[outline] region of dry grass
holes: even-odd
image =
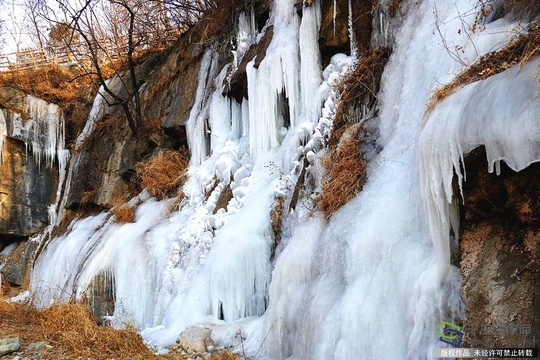
[[[220,209],[224,209],[226,210],[229,203],[233,198],[233,192],[229,184],[224,187],[217,200],[216,205],[213,211],[213,214],[217,214],[217,213]],[[216,181],[216,185],[217,187],[217,183]]]
[[[113,208],[113,213],[115,217],[116,222],[121,223],[131,223],[135,222],[135,208],[127,204],[123,205],[118,207]]]
[[[93,201],[95,196],[97,193],[97,189],[91,189],[93,190],[89,190],[82,193],[80,202],[81,206],[84,206]]]
[[[148,136],[149,134],[153,134],[161,131],[162,130],[161,125],[162,127],[161,119],[157,119],[153,118],[155,119],[144,119],[144,120],[140,126],[139,130],[143,136]]]
[[[229,38],[230,33],[234,32],[231,20],[236,19],[241,7],[241,2],[237,2],[225,0],[215,0],[216,6],[193,27],[201,33],[200,42],[203,44],[211,44],[221,39],[225,39]]]
[[[361,149],[360,133],[363,125],[357,123],[359,119],[358,114],[367,113],[374,113],[377,105],[377,96],[380,86],[381,77],[390,54],[390,48],[381,48],[367,51],[361,55],[356,66],[341,83],[338,89],[340,97],[329,142],[329,154],[323,159],[322,164],[325,168],[321,194],[319,198],[319,207],[328,219],[333,213],[350,200],[361,190],[365,182],[366,170],[366,161]]]
[[[360,124],[355,124],[347,128],[344,132],[338,145],[334,148],[330,149],[329,153],[323,160],[323,165],[326,169],[322,185],[322,189],[319,201],[319,209],[324,212],[326,218],[330,218],[334,212],[350,200],[355,197],[362,188],[365,182],[366,172],[366,161],[363,154],[360,149],[361,143],[359,134],[362,129]]]
[[[88,307],[81,303],[75,303],[55,305],[45,309],[36,309],[27,305],[5,302],[0,300],[0,338],[20,336],[24,341],[21,350],[23,358],[47,360],[70,359],[91,359],[95,360],[126,359],[186,359],[181,354],[156,355],[145,345],[137,332],[132,328],[118,330],[103,326],[98,326]],[[233,360],[240,358],[228,351],[222,351],[211,355],[212,360]],[[35,350],[26,349],[26,345],[43,340],[50,346]]]
[[[489,53],[483,56],[476,62],[462,71],[454,80],[434,92],[428,104],[428,112],[432,111],[436,104],[466,85],[476,81],[483,80],[502,72],[517,64],[523,64],[535,56],[540,55],[540,29],[530,33],[519,35],[504,48],[498,51]]]
[[[337,144],[345,128],[353,124],[353,117],[348,116],[352,110],[358,112],[362,105],[368,108],[375,108],[377,101],[377,94],[379,90],[382,73],[390,55],[390,49],[386,48],[381,48],[368,51],[361,55],[355,69],[349,73],[339,86],[338,91],[340,98],[329,143],[332,147]]]
[[[0,325],[2,337],[15,336],[21,336],[26,344],[38,341],[45,341],[54,347],[52,349],[44,348],[43,359],[62,358],[78,358],[107,359],[116,358],[145,359],[154,357],[151,351],[145,346],[140,337],[133,329],[117,330],[107,327],[98,327],[89,309],[83,303],[55,305],[45,309],[39,310],[26,305],[12,303],[0,302]]]
[[[78,99],[88,97],[89,90],[95,83],[95,79],[89,76],[83,75],[77,70],[64,66],[51,65],[33,69],[16,70],[0,73],[0,86],[9,86],[29,94],[33,95],[49,102],[65,105],[72,103]]]
[[[135,168],[136,174],[136,180],[142,189],[146,188],[152,196],[162,199],[178,196],[183,197],[181,187],[187,178],[187,169],[189,165],[189,154],[187,150],[183,149],[179,151],[165,150],[154,155],[145,161],[136,164]]]
[[[96,80],[90,76],[84,75],[78,70],[64,66],[50,65],[35,69],[14,70],[7,72],[0,72],[0,87],[10,87],[18,90],[24,93],[33,95],[48,102],[56,104],[63,108],[66,120],[70,124],[75,127],[83,126],[92,105],[92,99],[97,91]],[[20,113],[24,119],[29,117],[25,109],[11,108],[10,110]]]
[[[118,116],[111,116],[107,114],[96,122],[94,130],[90,134],[86,141],[100,141],[104,138],[112,138],[119,137],[123,136],[128,128],[128,123],[125,114],[122,114]]]
[[[285,205],[285,200],[282,196],[277,196],[274,201],[270,215],[273,234],[274,235],[273,242],[273,248],[273,253],[281,241],[282,233],[282,228],[283,216]]]
[[[210,359],[213,360],[237,360],[241,358],[237,355],[227,350],[225,350],[225,351],[215,354],[212,355]]]

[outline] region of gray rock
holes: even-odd
[[[105,317],[112,315],[114,312],[115,307],[114,290],[114,282],[110,274],[105,273],[101,273],[95,276],[88,289],[89,299],[89,304],[99,326],[106,324]]]
[[[21,347],[23,340],[19,337],[15,337],[13,338],[7,338],[0,340],[0,356],[3,356],[14,352],[20,349],[20,345]]]
[[[54,200],[58,173],[56,168],[38,164],[27,149],[25,144],[21,141],[9,137],[5,139],[3,150],[3,160],[0,166],[0,204],[0,234],[7,237],[18,238],[30,236],[44,229],[48,222],[48,207]]]
[[[0,105],[5,108],[13,110],[17,112],[21,112],[25,110],[26,106],[25,101],[26,94],[16,89],[9,87],[0,87]]]
[[[212,330],[202,327],[198,326],[194,326],[183,331],[178,337],[176,341],[176,348],[188,354],[202,354],[207,352],[209,347],[210,348],[214,349],[218,346],[212,338]]]
[[[35,342],[30,344],[27,346],[27,350],[36,351],[41,349],[47,345],[47,343],[43,341],[38,341],[40,342]]]
[[[5,258],[5,267],[0,271],[5,277],[7,281],[14,285],[21,286],[28,271],[33,254],[37,246],[37,243],[32,241],[27,241],[21,243],[13,253]]]

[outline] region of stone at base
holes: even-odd
[[[15,337],[13,338],[7,338],[0,340],[0,356],[3,356],[19,350],[21,345],[23,341],[20,337]]]
[[[188,354],[199,354],[207,352],[209,349],[214,349],[218,346],[212,339],[212,331],[207,328],[196,326],[194,326],[183,331],[177,338],[176,343],[175,350],[184,352]]]

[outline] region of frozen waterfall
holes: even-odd
[[[337,99],[336,85],[356,59],[339,53],[323,72],[316,35],[321,23],[320,2],[316,0],[298,16],[292,0],[274,0],[270,19],[275,31],[265,57],[256,69],[252,61],[247,67],[248,98],[240,103],[221,94],[228,68],[218,69],[217,55],[211,47],[203,55],[195,101],[187,124],[189,145],[193,156],[185,191],[188,199],[178,210],[171,210],[171,200],[157,201],[144,192],[131,201],[137,205],[135,223],[118,224],[109,212],[74,221],[66,233],[51,240],[36,262],[31,281],[35,304],[42,306],[83,296],[96,276],[104,273],[114,285],[115,312],[108,317],[115,326],[133,322],[150,344],[161,347],[172,345],[181,331],[197,323],[209,327],[220,345],[246,349],[249,355],[277,359],[430,359],[432,348],[440,345],[435,334],[439,320],[459,321],[463,315],[459,270],[450,264],[449,237],[453,207],[452,180],[454,170],[461,180],[460,164],[464,154],[481,144],[486,145],[490,170],[502,159],[518,171],[540,158],[540,129],[530,114],[540,111],[531,101],[539,89],[533,79],[538,60],[464,88],[426,113],[429,97],[440,84],[450,82],[463,67],[508,41],[519,29],[515,23],[500,18],[470,36],[462,35],[463,17],[475,17],[473,0],[446,2],[427,0],[405,4],[403,24],[397,31],[395,47],[383,75],[379,101],[380,152],[368,163],[368,179],[362,192],[327,220],[314,206],[300,205],[284,217],[283,236],[275,248],[269,214],[277,196],[289,203],[306,157],[308,175],[319,182],[322,170],[318,159],[325,153],[324,142],[331,128]],[[251,42],[262,37],[248,20],[251,16],[242,14],[239,46],[232,68],[236,67]],[[234,194],[226,209],[214,212],[219,195],[228,185]],[[58,140],[49,138],[43,157],[49,162]],[[461,63],[449,56],[448,46],[462,48]],[[503,99],[508,88],[520,94],[513,103]],[[94,110],[84,131],[91,132],[98,108]],[[0,146],[5,126],[0,112]],[[490,110],[478,116],[478,105]],[[504,120],[516,113],[512,126]],[[492,101],[509,107],[491,106]],[[523,134],[523,126],[532,130]]]

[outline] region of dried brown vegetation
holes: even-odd
[[[53,346],[52,350],[45,347],[41,358],[46,359],[61,358],[65,359],[82,357],[96,359],[126,358],[135,359],[141,359],[152,358],[153,354],[144,344],[139,336],[133,329],[123,330],[117,330],[107,327],[98,327],[89,309],[84,304],[71,304],[55,305],[45,309],[39,310],[26,305],[4,302],[0,301],[0,337],[15,336],[21,336],[26,344],[38,341],[44,341]]]
[[[219,196],[217,200],[216,205],[213,211],[213,214],[216,214],[220,209],[224,209],[226,210],[229,203],[233,198],[233,192],[230,185],[229,184],[224,187]]]
[[[486,79],[492,76],[502,72],[517,64],[523,64],[535,56],[540,55],[540,29],[530,33],[519,35],[501,50],[489,53],[483,56],[476,62],[462,71],[454,80],[434,92],[428,104],[428,112],[432,110],[436,104],[444,99],[462,87],[473,82]]]
[[[346,77],[341,83],[338,89],[340,99],[336,113],[331,137],[328,143],[332,146],[336,145],[340,138],[346,128],[354,123],[354,117],[349,116],[351,111],[359,113],[361,105],[367,108],[375,108],[377,100],[377,94],[379,90],[382,73],[390,55],[390,49],[386,48],[380,48],[368,51],[361,55],[355,68]]]
[[[147,119],[141,124],[141,128],[139,129],[144,135],[148,136],[148,134],[156,133],[161,131],[161,126],[162,124],[160,119]]]
[[[274,235],[273,240],[272,253],[274,253],[281,240],[282,234],[282,230],[283,216],[285,205],[285,199],[281,196],[277,196],[274,201],[270,215],[273,234]]]
[[[85,98],[89,96],[89,91],[95,83],[95,79],[87,75],[81,76],[82,74],[76,69],[64,66],[54,65],[49,65],[35,69],[14,70],[7,72],[0,72],[0,86],[7,86],[15,88],[26,93],[31,94],[46,101],[58,104],[67,105],[83,97]]]
[[[366,172],[366,161],[361,149],[360,132],[362,129],[360,124],[355,124],[347,128],[344,132],[339,143],[336,147],[330,149],[328,154],[323,160],[323,165],[326,170],[323,180],[321,196],[319,202],[319,207],[324,213],[326,218],[331,217],[333,213],[350,200],[355,197],[362,188],[365,182]]]
[[[127,122],[125,117],[123,114],[118,116],[111,116],[107,115],[100,119],[96,124],[94,129],[87,140],[89,139],[93,139],[110,138],[112,133],[119,137],[125,132]]]
[[[77,69],[64,66],[54,65],[48,65],[35,69],[31,68],[23,69],[16,69],[12,71],[0,72],[0,87],[10,87],[18,90],[24,93],[33,95],[48,102],[58,104],[63,110],[66,121],[66,129],[68,136],[75,136],[69,132],[82,128],[90,110],[92,103],[92,99],[96,92],[96,80],[90,76],[84,75]],[[26,109],[14,108],[9,109],[21,114],[23,118],[27,118]]]
[[[80,202],[81,206],[84,206],[91,202],[94,198],[97,193],[97,189],[93,189],[91,190],[85,191],[81,196],[81,200]]]
[[[121,223],[131,223],[135,222],[135,210],[133,206],[126,204],[123,205],[118,207],[113,208],[113,213],[115,217],[116,222]]]
[[[377,102],[377,96],[380,86],[381,77],[391,52],[387,47],[364,52],[353,70],[349,72],[337,89],[340,97],[329,142],[329,152],[322,161],[325,171],[319,202],[319,207],[328,219],[334,212],[354,197],[362,188],[365,182],[366,170],[366,161],[361,149],[361,140],[360,135],[363,130],[362,125],[359,121],[363,117],[367,117],[375,113]]]
[[[81,303],[74,303],[55,305],[45,309],[36,309],[27,305],[5,302],[0,299],[0,338],[19,336],[24,340],[21,350],[23,356],[32,359],[50,360],[85,359],[101,360],[120,359],[174,359],[178,360],[186,358],[179,354],[156,355],[145,345],[137,332],[132,328],[118,330],[104,326],[98,326],[91,312],[87,306]],[[234,360],[240,358],[228,351],[222,351],[211,355],[211,360]],[[43,340],[49,345],[37,350],[26,349],[26,345]]]
[[[183,149],[178,151],[167,150],[159,152],[142,162],[136,164],[135,168],[136,172],[136,180],[142,189],[146,188],[152,196],[162,199],[178,196],[183,196],[181,187],[187,178],[187,169],[189,165],[189,154],[187,150]]]

